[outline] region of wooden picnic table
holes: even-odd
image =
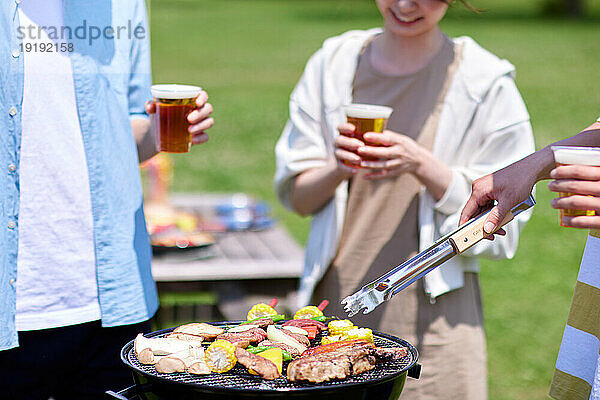
[[[158,286],[162,299],[171,294],[179,292],[211,293],[218,313],[209,316],[192,314],[193,319],[212,319],[216,318],[237,319],[245,315],[251,305],[257,302],[267,302],[272,297],[277,297],[281,303],[279,309],[289,311],[295,308],[296,290],[303,266],[303,250],[287,233],[280,225],[275,225],[263,230],[253,230],[215,233],[216,243],[205,248],[187,249],[180,252],[172,251],[154,255],[152,263],[152,272]],[[201,213],[226,200],[230,195],[210,194],[173,194],[170,198],[171,204],[180,209]],[[167,305],[163,304],[163,314]],[[205,306],[211,304],[197,304]]]

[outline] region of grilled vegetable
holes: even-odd
[[[181,338],[186,340],[185,335],[190,337],[186,339],[194,340],[195,337],[200,337],[200,339],[205,338],[209,340],[213,340],[217,336],[223,333],[225,331],[223,329],[206,323],[188,323],[180,326],[173,330],[173,332],[168,336],[173,336]]]
[[[246,348],[247,351],[253,354],[257,354],[264,351],[269,349],[273,347],[271,346],[250,346]]]
[[[317,306],[305,306],[298,310],[294,316],[294,319],[310,319],[316,317],[323,317],[323,311],[328,304],[329,304],[329,300],[324,300]]]
[[[236,346],[226,340],[218,339],[207,348],[205,352],[205,359],[206,363],[212,372],[222,373],[228,371],[235,366],[237,359],[235,355]]]
[[[160,373],[188,372],[198,374],[208,374],[210,371],[204,359],[204,350],[202,345],[193,345],[188,350],[163,357],[155,364],[156,371]]]
[[[279,329],[272,325],[267,327],[267,336],[270,341],[283,343],[295,349],[301,353],[305,351],[307,347],[294,338],[283,332]]]
[[[205,360],[203,359],[193,363],[187,368],[187,372],[190,374],[197,375],[201,375],[210,374],[210,369],[207,364]]]
[[[258,325],[249,324],[245,324],[243,325],[239,325],[228,330],[226,331],[229,333],[237,333],[246,331],[258,327]]]
[[[163,357],[155,364],[155,368],[157,372],[162,373],[166,373],[166,374],[178,372],[186,372],[186,366],[185,361],[181,358],[185,358],[183,356],[179,357],[179,356],[172,355]]]
[[[253,306],[250,310],[247,315],[247,320],[249,321],[254,319],[268,317],[273,316],[278,314],[272,307],[264,303],[260,303]]]
[[[281,328],[292,333],[300,334],[301,335],[308,336],[308,331],[303,328],[298,327],[289,325],[288,326],[284,326]]]
[[[282,373],[283,355],[283,351],[279,348],[273,347],[268,349],[261,352],[257,353],[257,355],[267,359],[274,363],[280,375]],[[252,374],[257,374],[256,372],[250,369],[249,372]]]
[[[249,346],[246,350],[251,353],[254,354],[258,354],[267,350],[275,348],[275,346],[260,346],[252,347],[254,346]],[[283,361],[288,361],[292,360],[292,356],[286,351],[282,349],[280,349],[282,352],[282,357]]]
[[[323,330],[327,329],[327,325],[326,325],[322,322],[317,321],[312,319],[294,319],[286,321],[281,325],[283,326],[296,326],[304,329],[306,327],[313,326],[317,326],[319,330]]]
[[[339,335],[343,334],[353,328],[354,328],[354,326],[352,322],[346,319],[342,320],[334,320],[328,323],[328,330],[330,335]]]
[[[283,315],[270,315],[272,316],[264,317],[259,317],[240,323],[240,325],[250,324],[254,323],[254,322],[264,318],[270,318],[273,322],[277,322],[285,319],[285,316]]]
[[[303,328],[308,334],[307,338],[308,337],[310,339],[315,339],[316,336],[318,332],[318,327],[313,325],[314,326],[308,326]]]
[[[373,343],[373,334],[371,329],[367,328],[353,328],[343,334],[344,339],[348,340],[361,339],[366,341],[369,343]]]
[[[349,346],[355,344],[368,344],[363,340],[348,340],[344,341],[341,341],[319,346],[308,349],[302,353],[302,357],[306,356],[311,355],[319,354],[328,352],[333,351],[342,347]]]
[[[343,336],[341,335],[332,335],[328,336],[323,336],[321,340],[321,345],[324,345],[332,343],[341,341],[343,340]]]
[[[157,356],[163,356],[181,352],[186,350],[195,343],[201,344],[201,339],[196,342],[179,340],[174,338],[147,338],[140,334],[139,333],[134,342],[134,349],[137,359],[143,364],[155,364],[158,360]]]
[[[270,380],[279,378],[281,374],[276,365],[270,360],[261,356],[253,354],[241,348],[236,348],[235,354],[239,363],[248,369],[249,373],[255,373],[265,379]]]
[[[294,316],[294,319],[307,319],[319,316],[323,316],[323,312],[320,310],[315,306],[305,306],[297,311]]]

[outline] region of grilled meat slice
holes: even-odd
[[[398,360],[404,357],[408,354],[408,349],[405,347],[390,347],[392,348],[374,347],[374,354],[377,359],[381,361],[387,361]]]
[[[226,333],[220,336],[222,336],[223,337],[218,337],[218,339],[222,339],[228,341],[236,346],[236,347],[244,349],[250,346],[250,340],[251,338],[247,336],[243,336],[236,333]]]
[[[304,357],[291,361],[287,369],[287,377],[289,381],[307,381],[317,383],[338,379],[343,379],[351,375],[351,363],[347,356],[335,352],[331,352],[326,355],[317,355]]]
[[[365,355],[365,356],[357,359],[353,362],[352,367],[352,375],[356,375],[370,370],[374,369],[376,364],[376,358],[371,355]]]
[[[269,340],[264,340],[258,344],[258,346],[273,347],[277,347],[282,349],[289,353],[292,357],[297,357],[301,354],[300,353],[297,349],[291,346],[278,342],[273,342]]]
[[[301,328],[303,328],[309,326],[317,326],[320,332],[321,331],[327,329],[327,325],[322,322],[310,319],[292,319],[294,320],[289,320],[283,323],[282,326],[295,326]]]
[[[303,357],[297,359],[290,362],[287,369],[288,380],[293,381],[306,381],[318,383],[335,379],[344,379],[352,375],[359,374],[374,368],[378,360],[388,360],[401,358],[407,354],[406,349],[400,348],[376,348],[369,344],[357,344],[350,346],[342,347],[332,351]]]
[[[216,338],[226,340],[232,343],[237,347],[244,348],[248,347],[251,344],[255,344],[262,341],[267,337],[266,333],[263,329],[257,328],[253,328],[244,332],[230,333],[223,333]]]
[[[251,353],[241,348],[236,348],[235,353],[238,362],[247,368],[259,374],[262,378],[266,379],[271,380],[278,378],[280,374],[275,364],[271,361],[265,358]]]
[[[274,321],[270,318],[263,318],[258,320],[252,321],[252,324],[257,325],[258,325],[259,328],[264,329],[266,330],[267,326],[275,324],[274,323]]]

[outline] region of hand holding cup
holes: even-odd
[[[361,167],[372,170],[364,177],[368,179],[376,179],[400,175],[407,173],[416,173],[425,158],[422,147],[416,142],[408,136],[385,129],[382,133],[375,133],[371,132],[365,133],[363,137],[367,145],[357,150],[358,155],[362,157]]]
[[[212,106],[208,101],[208,94],[199,87],[184,85],[153,85],[152,90],[154,100],[146,103],[146,110],[148,114],[153,115],[153,129],[155,130],[157,151],[180,153],[189,152],[191,145],[207,142],[209,136],[204,132],[214,125],[214,120],[210,115],[213,110]]]
[[[348,122],[337,127],[340,135],[336,140],[336,149],[335,154],[337,159],[344,165],[352,169],[352,172],[356,172],[355,169],[361,167],[361,161],[370,158],[358,155],[358,149],[366,145],[363,135],[368,132],[382,133],[385,128],[387,121],[393,110],[391,107],[367,104],[349,104],[344,107],[344,111]],[[372,145],[378,145],[373,142]]]
[[[559,193],[559,197],[552,200],[551,205],[560,211],[560,225],[567,227],[592,228],[596,227],[600,228],[600,216],[596,216],[600,211],[600,172],[600,148],[563,146],[552,146],[557,167],[549,174],[554,180],[549,185],[550,190]]]
[[[349,175],[351,175],[357,172],[362,160],[360,156],[357,154],[357,150],[365,145],[364,142],[354,137],[356,127],[349,123],[342,123],[337,128],[340,134],[336,137],[334,154],[338,162],[338,168]]]

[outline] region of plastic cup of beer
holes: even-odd
[[[156,112],[154,116],[154,120],[156,135],[156,147],[158,151],[173,153],[185,153],[191,151],[192,135],[188,130],[190,124],[186,117],[193,111],[196,106],[196,99],[202,89],[196,86],[173,84],[152,85],[151,90],[156,108]]]
[[[552,151],[553,149],[556,166],[573,165],[600,166],[600,148],[594,147],[583,147],[561,146],[551,146]],[[595,215],[595,210],[582,210],[560,209],[560,222],[561,226],[565,226],[562,222],[564,216],[568,217],[585,216],[591,216]],[[574,193],[564,192],[559,192],[559,197],[568,197],[575,194]]]
[[[351,104],[344,106],[347,122],[355,126],[355,133],[351,136],[364,142],[363,134],[367,132],[371,132],[382,133],[386,126],[387,121],[393,110],[391,107],[367,104]],[[362,158],[366,160],[374,160],[376,159],[364,157]],[[353,166],[357,165],[345,162],[346,165]],[[377,145],[369,144],[375,146]]]

